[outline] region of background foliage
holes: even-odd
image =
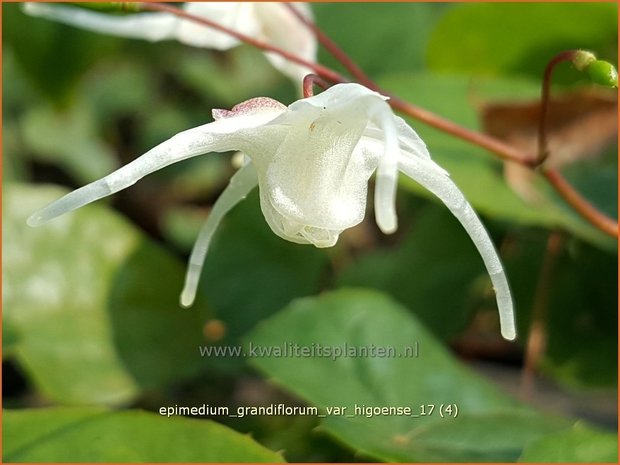
[[[210,108],[224,108],[261,94],[289,103],[296,99],[296,88],[267,64],[262,54],[244,46],[223,54],[170,42],[152,44],[97,35],[23,15],[18,4],[3,5],[3,298],[4,460],[9,461],[518,461],[616,461],[615,406],[617,371],[617,244],[574,215],[556,195],[539,186],[539,204],[526,203],[505,181],[502,164],[484,151],[412,121],[437,161],[448,170],[482,216],[502,254],[515,296],[520,338],[514,345],[500,339],[494,300],[480,257],[454,217],[416,186],[403,180],[399,194],[400,229],[395,236],[384,237],[370,221],[344,233],[335,249],[321,250],[285,242],[271,233],[260,212],[256,193],[250,196],[225,219],[207,259],[198,302],[188,311],[177,306],[185,262],[198,229],[233,171],[229,155],[208,155],[166,168],[122,193],[34,230],[24,225],[27,215],[66,191],[102,176],[179,131],[210,121]],[[346,4],[313,4],[317,23],[386,89],[471,128],[480,128],[482,106],[499,102],[527,102],[537,98],[544,62],[562,49],[587,48],[610,60],[617,55],[617,13],[615,4]],[[171,405],[253,406],[280,403],[318,406],[458,404],[459,418],[342,417],[161,418],[158,408]],[[201,358],[198,345],[311,343],[402,346],[417,341],[422,351],[418,359]],[[617,216],[617,145],[606,150],[565,167],[566,174],[597,206]],[[498,386],[517,384],[533,309],[541,300],[540,287],[546,290],[548,346],[540,365],[542,380],[527,406]],[[588,87],[582,76],[566,66],[558,77],[557,93]],[[561,242],[551,274],[539,282],[551,235]],[[321,62],[337,65],[323,52]],[[556,402],[548,402],[548,384]],[[485,379],[490,366],[496,376]]]

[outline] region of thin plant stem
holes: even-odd
[[[294,6],[288,3],[281,4],[288,9],[298,20],[314,34],[319,42],[336,60],[340,62],[359,83],[373,90],[377,90],[378,86],[365,73],[339,46],[312,21],[303,16]]]
[[[542,173],[547,180],[564,199],[570,205],[583,217],[589,221],[593,225],[610,236],[614,237],[618,237],[618,224],[607,216],[598,210],[578,193],[562,175],[558,171],[551,169],[543,169]]]
[[[549,154],[547,139],[547,124],[550,99],[550,90],[553,72],[558,64],[564,62],[573,60],[578,50],[568,50],[560,53],[551,59],[548,63],[543,74],[541,100],[541,104],[538,133],[538,144],[537,165],[540,165],[548,158]]]
[[[329,86],[327,82],[317,75],[309,74],[304,77],[302,86],[303,94],[304,98],[312,97],[314,94],[313,86],[316,85],[320,87],[325,91]]]
[[[383,92],[371,81],[371,87],[382,93],[391,97],[389,102],[392,107],[403,114],[423,122],[442,131],[481,147],[489,151],[503,160],[513,161],[533,169],[540,164],[536,156],[518,149],[498,139],[466,128],[426,110]],[[143,10],[166,12],[227,34],[259,49],[275,53],[290,61],[306,67],[323,79],[335,83],[348,82],[347,78],[341,74],[325,66],[305,60],[288,51],[238,32],[209,20],[189,13],[179,8],[167,4],[157,3],[138,3]],[[618,237],[618,226],[616,222],[599,211],[586,200],[556,171],[544,170],[543,174],[559,194],[581,215],[592,224],[604,232],[614,237]]]
[[[518,163],[530,167],[534,167],[536,160],[534,154],[527,153],[500,140],[482,133],[471,130],[420,107],[416,106],[397,97],[387,94],[390,98],[390,103],[393,108],[408,116],[412,117],[442,131],[462,139],[487,150],[504,160]]]
[[[546,351],[547,341],[547,327],[549,292],[555,267],[564,242],[561,234],[553,231],[548,238],[534,299],[529,334],[525,349],[525,356],[520,385],[520,397],[524,400],[530,400],[534,391],[535,376],[541,360]]]

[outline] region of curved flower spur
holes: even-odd
[[[213,110],[214,122],[181,132],[110,175],[74,191],[47,206],[29,218],[28,225],[37,226],[58,216],[130,186],[147,174],[176,162],[209,152],[240,151],[246,155],[246,163],[232,177],[229,184],[217,200],[193,248],[181,300],[183,306],[191,306],[196,294],[199,277],[212,236],[224,216],[258,184],[262,211],[268,224],[277,235],[289,241],[323,247],[334,246],[341,232],[360,223],[364,218],[369,177],[376,171],[375,204],[376,223],[384,233],[393,233],[397,228],[395,197],[399,170],[440,198],[464,226],[482,257],[495,289],[503,338],[512,340],[516,337],[511,294],[500,260],[485,229],[470,205],[445,171],[432,161],[424,143],[403,119],[394,115],[385,97],[357,83],[336,84],[320,94],[296,101],[288,107],[270,98],[255,98],[242,103],[229,110]]]

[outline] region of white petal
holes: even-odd
[[[225,27],[252,37],[257,35],[260,27],[256,19],[253,3],[245,2],[186,2],[182,8],[189,13],[212,21]],[[219,50],[227,50],[239,44],[238,40],[230,35],[188,20],[181,20],[176,35],[179,41],[188,45]]]
[[[198,283],[206,255],[212,238],[223,217],[238,203],[245,198],[248,193],[257,185],[257,179],[256,172],[252,164],[247,164],[233,175],[228,185],[216,201],[195,243],[190,257],[183,290],[181,294],[180,302],[182,306],[188,307],[192,305],[195,299]]]
[[[493,244],[484,227],[471,206],[457,187],[447,175],[432,161],[403,155],[399,160],[399,166],[402,171],[442,200],[460,222],[468,233],[478,250],[484,262],[495,289],[499,312],[502,336],[506,339],[513,340],[516,336],[516,332],[514,319],[513,304],[509,286],[500,260]]]
[[[384,104],[379,95],[365,89],[362,98],[347,98],[350,89],[354,93],[362,86],[352,85],[334,86],[315,98],[300,100],[291,105],[286,113],[273,120],[270,126],[280,126],[286,129],[286,136],[271,159],[256,162],[252,151],[246,152],[255,162],[259,176],[261,196],[261,207],[269,224],[276,234],[294,242],[311,243],[319,247],[332,246],[341,231],[362,222],[365,212],[368,179],[376,166],[369,164],[363,151],[355,150],[366,126],[370,107],[377,101]]]
[[[129,38],[137,38],[152,41],[158,41],[175,38],[176,31],[178,26],[178,19],[174,16],[162,13],[145,13],[122,16],[115,16],[91,11],[79,8],[53,4],[28,2],[24,4],[24,11],[33,16],[37,16],[100,33]]]
[[[431,158],[425,143],[411,127],[407,124],[403,118],[394,115],[394,121],[397,127],[399,140],[402,147],[411,154],[425,158],[430,160]]]
[[[80,188],[68,194],[32,215],[28,220],[28,225],[37,226],[65,213],[71,211],[130,186],[143,177],[170,164],[205,153],[255,148],[256,128],[270,121],[274,116],[274,108],[267,108],[265,112],[244,113],[239,116],[233,116],[179,133],[118,170],[103,178]]]
[[[316,63],[317,43],[315,35],[281,3],[263,2],[255,3],[256,11],[256,16],[260,25],[260,31],[258,38],[292,53],[312,63]],[[310,74],[312,70],[289,61],[278,54],[266,53],[268,60],[278,69],[291,78],[301,81],[305,75]],[[310,7],[303,3],[289,3],[307,18],[312,19]]]
[[[390,234],[396,231],[397,227],[396,202],[396,196],[398,177],[398,172],[397,161],[400,153],[400,149],[397,129],[395,123],[393,114],[386,102],[379,101],[377,105],[378,108],[375,117],[375,122],[382,128],[383,132],[384,153],[378,164],[376,176],[375,193],[375,212],[377,225],[385,234]]]
[[[361,85],[356,83],[344,83],[337,84],[314,96],[299,100],[290,105],[288,109],[297,110],[310,105],[320,109],[328,108],[332,111],[336,111],[339,108],[345,108],[349,112],[349,116],[358,116],[362,116],[368,121],[370,116],[369,111],[370,106],[369,102],[379,99],[384,101],[389,99],[388,98]]]

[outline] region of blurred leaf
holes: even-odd
[[[434,70],[470,74],[529,74],[539,78],[549,60],[563,50],[580,48],[594,50],[600,56],[616,57],[617,29],[617,5],[613,3],[473,3],[457,5],[446,13],[434,30],[430,39],[427,54],[429,67]],[[573,78],[580,76],[575,71]]]
[[[142,43],[136,42],[124,54],[115,57],[113,64],[113,73],[111,69],[105,72],[90,75],[84,81],[81,88],[85,98],[89,103],[99,122],[103,123],[130,114],[148,117],[154,116],[154,106],[167,96],[157,89],[157,78],[154,69],[147,67],[133,56],[143,51]]]
[[[19,181],[23,181],[28,177],[24,159],[18,155],[19,151],[18,133],[19,133],[17,125],[12,121],[5,121],[2,130],[2,178],[4,182]]]
[[[3,303],[5,327],[14,341],[14,356],[44,395],[58,402],[70,404],[91,403],[113,404],[126,402],[143,390],[179,381],[198,372],[202,366],[197,347],[202,341],[202,322],[204,318],[196,308],[189,310],[179,309],[178,300],[184,272],[183,266],[159,247],[146,240],[124,220],[101,205],[90,206],[38,228],[30,228],[25,224],[26,216],[65,193],[64,189],[11,184],[4,189],[3,270]]]
[[[43,19],[30,17],[21,11],[19,3],[3,5],[3,34],[4,44],[10,46],[15,53],[15,57],[24,70],[26,75],[36,86],[41,91],[56,102],[65,102],[74,89],[77,82],[85,71],[104,56],[112,52],[121,41],[117,39],[87,32]]]
[[[572,463],[578,462],[601,463],[618,463],[618,439],[617,434],[609,433],[593,429],[578,423],[569,430],[551,434],[535,441],[526,447],[519,461],[529,463],[547,463],[551,462]]]
[[[315,14],[315,22],[366,72],[372,76],[380,73],[422,69],[425,64],[425,53],[429,37],[440,16],[451,6],[437,3],[313,3],[312,7]],[[342,67],[322,48],[319,54],[319,62],[338,68]]]
[[[239,338],[258,322],[279,310],[294,298],[314,294],[320,290],[320,280],[327,263],[324,251],[308,245],[304,246],[286,241],[275,235],[268,226],[260,209],[257,192],[255,190],[227,216],[214,240],[204,267],[201,284],[214,315],[225,323],[227,330],[223,344],[239,344]],[[234,359],[213,361],[221,363],[221,368],[229,369],[243,361]]]
[[[550,285],[553,286],[550,298],[551,311],[549,315],[547,351],[543,367],[545,372],[562,382],[573,387],[584,387],[617,386],[617,339],[618,335],[617,292],[618,275],[617,266],[617,256],[604,253],[585,244],[573,244],[569,252],[560,257]]]
[[[64,168],[81,183],[87,183],[106,175],[116,167],[114,154],[99,138],[93,113],[86,101],[80,101],[60,111],[47,104],[31,108],[20,121],[25,144],[37,159],[56,163]]]
[[[142,411],[132,410],[117,412],[101,408],[56,408],[17,410],[3,410],[3,458],[5,462],[152,462],[174,462],[178,463],[199,462],[283,462],[282,457],[258,444],[248,437],[209,420],[198,420],[179,417],[168,418]]]
[[[251,47],[239,47],[227,52],[225,57],[219,57],[215,54],[206,52],[199,53],[188,53],[180,57],[178,64],[178,75],[188,86],[206,99],[215,103],[232,106],[240,102],[263,94],[267,91],[271,96],[271,90],[275,87],[283,87],[290,91],[294,86],[284,82],[283,76],[268,63],[264,56]],[[273,98],[279,98],[274,94]]]
[[[487,276],[483,263],[470,239],[458,222],[447,210],[431,206],[416,215],[413,225],[404,241],[395,247],[365,254],[344,269],[338,279],[338,286],[368,286],[386,292],[416,312],[416,316],[437,336],[446,339],[452,337],[464,328],[468,321],[472,308],[472,285],[477,278]]]
[[[617,255],[606,253],[576,240],[564,240],[554,264],[550,277],[544,286],[549,295],[546,322],[547,348],[540,368],[544,375],[572,389],[611,387],[617,385]],[[540,231],[523,232],[507,240],[503,252],[504,264],[508,275],[517,309],[518,331],[522,341],[526,341],[531,321],[531,313],[540,277],[542,262],[546,252],[548,235]]]
[[[613,250],[617,248],[616,242],[589,224],[576,213],[539,178],[538,188],[544,200],[537,206],[528,205],[512,191],[503,178],[501,161],[489,155],[482,149],[414,121],[412,125],[425,141],[435,161],[450,173],[455,182],[478,212],[491,218],[526,225],[550,228],[562,228],[600,247]],[[538,85],[528,80],[492,79],[477,79],[473,81],[463,78],[417,74],[386,76],[382,81],[382,85],[409,101],[469,128],[476,129],[478,125],[476,107],[471,103],[472,97],[479,101],[506,98],[527,98],[539,94]],[[413,191],[428,196],[432,195],[413,182],[407,179],[404,185]],[[607,197],[616,196],[617,186],[612,183],[604,187]]]
[[[326,412],[326,407],[347,406],[347,416],[327,415],[322,427],[362,455],[386,461],[516,461],[526,443],[567,425],[565,421],[537,414],[502,393],[455,361],[437,341],[402,307],[379,293],[361,290],[343,290],[318,297],[298,300],[259,326],[245,341],[259,348],[294,346],[332,350],[350,348],[392,347],[396,357],[362,356],[333,358],[329,356],[256,356],[251,362],[276,382]],[[367,418],[355,412],[354,405],[370,407],[411,407],[416,414],[420,414],[420,405],[435,404],[436,411],[429,416],[378,416]],[[458,408],[458,417],[440,416],[441,404],[455,404]],[[407,357],[405,351],[417,343],[420,355],[415,358]]]

